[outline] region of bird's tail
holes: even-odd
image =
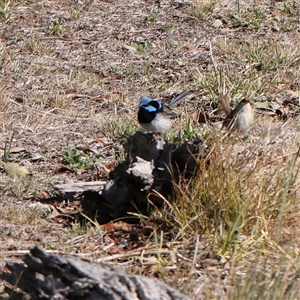
[[[171,103],[167,105],[170,109],[171,109],[182,101],[188,96],[191,94],[190,91],[186,91],[186,90],[184,91],[177,96],[172,102],[171,100]]]
[[[230,105],[230,97],[229,92],[225,93],[221,93],[219,96],[219,101],[222,107],[222,108],[225,112],[227,116],[231,113],[232,109]]]

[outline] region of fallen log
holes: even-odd
[[[7,262],[4,271],[0,274],[0,278],[11,285],[10,288],[7,284],[4,291],[9,294],[9,299],[45,299],[60,299],[113,300],[120,300],[124,299],[137,300],[188,300],[188,297],[182,294],[178,291],[157,280],[141,276],[129,274],[121,269],[102,263],[89,262],[73,256],[64,254],[60,255],[49,254],[43,250],[39,246],[35,246],[29,253],[24,255],[23,260],[25,264],[13,262]]]
[[[137,217],[133,217],[132,213],[137,213],[145,215],[149,215],[151,211],[151,205],[149,205],[149,201],[156,206],[160,207],[164,205],[164,198],[170,201],[174,201],[174,183],[179,182],[180,177],[189,177],[194,176],[198,173],[203,162],[208,163],[207,157],[210,150],[205,144],[202,139],[180,143],[172,143],[164,140],[160,134],[142,132],[138,132],[129,138],[123,146],[127,156],[109,175],[111,179],[105,183],[101,182],[96,184],[86,183],[86,190],[84,183],[72,185],[68,184],[54,187],[59,194],[72,201],[80,199],[82,206],[82,211],[92,219],[97,218],[98,223],[103,224],[116,219],[125,217],[125,221],[135,223],[140,221]]]

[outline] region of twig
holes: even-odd
[[[113,260],[126,258],[133,257],[143,257],[146,255],[157,255],[157,250],[153,250],[145,251],[141,250],[141,251],[128,252],[123,254],[118,254],[102,258],[95,260],[95,262],[111,261]],[[171,250],[161,250],[160,249],[159,254],[170,254],[171,252]]]
[[[13,256],[17,256],[15,257],[22,256],[30,252],[30,250],[16,250],[14,251],[1,251],[0,253],[0,257],[3,258],[6,256],[10,257]],[[82,254],[76,253],[62,253],[61,251],[55,250],[47,250],[47,253],[59,254],[68,255],[72,255],[80,257],[86,257],[94,255],[94,253],[80,253]]]

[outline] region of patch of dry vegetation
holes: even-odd
[[[299,173],[300,21],[300,4],[296,1],[202,1],[162,1],[158,2],[122,1],[115,2],[17,1],[0,0],[0,144],[1,152],[0,187],[0,223],[1,257],[11,259],[38,243],[48,250],[76,253],[94,259],[113,261],[134,272],[158,277],[196,299],[298,299],[300,263],[298,258],[300,246]],[[50,206],[37,208],[30,199],[56,183],[94,180],[100,177],[99,166],[122,159],[121,141],[139,129],[136,118],[138,99],[144,95],[165,100],[184,89],[194,90],[196,100],[183,105],[176,110],[183,112],[181,121],[170,135],[178,135],[178,130],[201,133],[213,149],[208,167],[203,163],[201,174],[194,180],[182,180],[177,187],[177,199],[175,203],[166,202],[165,210],[156,211],[153,219],[160,220],[142,240],[143,249],[129,250],[130,235],[122,234],[123,241],[115,247],[116,256],[109,250],[119,237],[117,233],[104,232],[102,228],[74,223],[70,229],[44,219]],[[229,90],[234,104],[244,97],[250,97],[257,107],[256,122],[248,139],[223,136],[219,129],[220,111],[218,96]],[[90,154],[94,168],[78,171],[76,166],[62,172],[67,147]],[[31,175],[23,178],[8,175],[4,168],[7,161],[16,162],[28,169]],[[196,110],[206,111],[210,118],[210,124],[195,124],[191,119]],[[6,156],[8,145],[25,149]],[[287,118],[279,121],[274,112],[278,108]]]

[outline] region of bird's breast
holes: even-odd
[[[151,122],[150,119],[150,115],[149,118],[144,118],[144,115],[140,116],[142,117],[138,119],[141,126],[149,132],[162,133],[163,133],[170,129],[172,125],[172,123],[170,119],[162,113],[156,113],[154,117],[152,115]],[[147,122],[145,121],[146,119],[147,121]]]

